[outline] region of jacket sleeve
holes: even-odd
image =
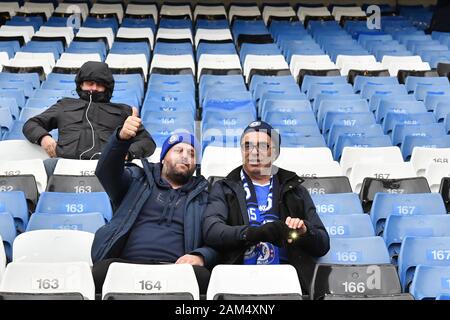
[[[118,139],[117,134],[118,128],[111,136],[107,144],[103,147],[101,155],[96,168],[95,175],[97,176],[103,187],[108,194],[115,208],[117,208],[128,190],[132,180],[131,169],[125,169],[125,160],[130,144],[130,140],[123,141]]]
[[[300,197],[303,202],[304,212],[303,220],[307,229],[307,233],[292,243],[291,245],[302,249],[314,257],[319,257],[325,255],[329,251],[330,245],[329,236],[321,220],[316,211],[315,205],[306,189],[299,187],[297,190],[297,196]]]
[[[218,255],[217,251],[210,247],[204,246],[199,248],[198,248],[189,253],[189,254],[200,255],[204,258],[205,266],[207,268],[211,270],[216,264],[217,259]]]
[[[152,155],[155,151],[156,145],[153,139],[146,129],[141,125],[136,136],[133,140],[133,142],[130,147],[129,150],[133,158],[146,158]]]
[[[214,185],[209,195],[208,202],[202,226],[204,240],[206,244],[218,250],[223,250],[240,248],[244,248],[248,242],[243,239],[243,233],[248,227],[247,225],[231,226],[227,224],[229,209],[225,198],[225,194],[221,183],[217,181]]]
[[[31,118],[27,121],[25,123],[22,130],[25,136],[31,143],[38,144],[40,143],[41,138],[47,135],[50,135],[49,132],[54,129],[58,128],[58,109],[62,108],[59,102],[55,104],[46,110],[42,113]]]

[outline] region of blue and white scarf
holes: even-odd
[[[270,182],[269,191],[266,204],[259,207],[255,188],[252,182],[242,169],[240,175],[246,195],[247,211],[249,219],[249,226],[257,227],[266,223],[279,220],[278,215],[274,211],[275,207],[273,198],[274,180],[276,181],[272,175]],[[261,242],[247,249],[244,255],[244,264],[248,265],[265,264],[279,264],[279,248],[271,243],[265,242]]]

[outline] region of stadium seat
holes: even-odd
[[[334,147],[333,154],[335,160],[340,161],[342,157],[344,150],[348,148],[361,148],[372,149],[376,148],[389,147],[392,145],[390,137],[387,135],[372,136],[358,135],[341,135],[337,140]]]
[[[109,221],[112,216],[112,210],[108,195],[104,192],[63,193],[57,192],[43,192],[40,196],[36,209],[36,213],[66,214],[75,213],[82,214],[92,212],[98,212],[102,213],[105,220]]]
[[[338,162],[333,161],[329,163],[320,163],[316,164],[310,163],[306,163],[289,168],[290,167],[285,167],[284,169],[295,171],[299,177],[324,177],[339,176],[342,174],[342,170]],[[285,139],[285,136],[282,137]]]
[[[348,178],[344,176],[338,176],[334,177],[301,177],[301,184],[309,191],[310,195],[323,194],[331,194],[350,193],[352,192],[350,184]]]
[[[96,192],[105,192],[97,177],[95,176],[73,175],[66,175],[54,174],[49,177],[47,186],[46,191],[51,192],[83,193]]]
[[[30,160],[18,160],[0,161],[0,170],[1,174],[6,175],[15,176],[27,174],[30,174],[34,176],[37,184],[38,191],[42,193],[45,189],[47,184],[47,177],[44,165],[42,160],[36,159],[31,160],[31,157]]]
[[[450,287],[448,281],[450,274],[450,266],[441,267],[433,266],[419,265],[416,270],[414,278],[411,287],[411,293],[415,298],[417,300],[433,299],[440,300],[447,300],[450,295]],[[448,298],[443,298],[445,296]]]
[[[447,258],[448,244],[449,237],[435,237],[413,236],[406,236],[403,240],[400,249],[398,264],[398,271],[402,287],[404,292],[408,292],[412,281],[416,270],[416,267],[420,265],[437,266],[450,266]]]
[[[403,158],[400,151],[399,147],[389,147],[369,148],[347,147],[343,149],[343,150],[340,162],[344,175],[350,176],[353,167],[355,163],[362,161],[368,161],[380,163],[388,163],[386,162],[395,163],[403,163]]]
[[[399,124],[395,126],[392,135],[392,140],[394,145],[401,146],[406,136],[417,136],[434,138],[443,137],[446,135],[445,126],[441,123],[433,123],[435,124],[421,125]],[[409,157],[412,153],[408,151]]]
[[[410,162],[411,162],[416,172],[417,176],[424,176],[425,171],[428,167],[430,163],[434,162],[435,163],[448,164],[450,160],[450,148],[433,148],[419,147],[415,147],[412,152],[411,158]]]
[[[450,148],[450,141],[448,136],[446,135],[436,137],[426,136],[421,136],[407,135],[404,139],[401,146],[402,153],[405,161],[409,160],[414,149],[418,147],[439,148]]]
[[[450,169],[450,165],[446,163],[444,163],[430,162],[426,170],[424,175],[428,182],[431,190],[431,192],[439,192],[439,190],[441,183],[443,177],[448,177],[449,175]]]
[[[450,236],[450,216],[444,215],[390,215],[386,220],[383,236],[391,258],[392,263],[397,264],[397,258],[400,251],[400,246],[403,240],[407,236],[414,236],[433,237]]]
[[[30,263],[50,263],[73,262],[81,261],[89,263],[92,267],[91,248],[94,237],[94,233],[76,230],[36,230],[23,233],[16,237],[13,246],[13,262]]]
[[[207,292],[207,300],[232,300],[236,299],[245,300],[253,299],[262,300],[301,300],[302,292],[296,270],[290,265],[218,265],[213,268]]]
[[[357,194],[351,193],[341,193],[337,194],[311,194],[311,197],[316,207],[316,212],[323,215],[328,214],[336,215],[347,214],[362,214],[363,212],[359,199]]]
[[[440,214],[446,214],[447,212],[440,194],[433,193],[415,194],[397,194],[381,193],[382,192],[375,194],[370,213],[371,218],[377,235],[382,235],[386,219],[392,214],[399,215],[420,215],[429,214],[433,215]]]
[[[359,162],[354,165],[349,178],[352,188],[354,192],[359,193],[361,189],[364,178],[368,177],[370,178],[393,179],[398,179],[416,177],[415,173],[411,164],[407,162],[403,163],[391,163],[387,162],[383,163]]]
[[[28,263],[15,262],[8,264],[0,287],[0,296],[2,300],[95,300],[95,289],[91,271],[87,262],[43,263]]]
[[[187,264],[157,265],[129,264],[130,263],[112,263],[109,267],[102,290],[102,300],[199,300],[199,287],[192,266]],[[153,281],[148,279],[154,279]]]
[[[369,216],[364,214],[320,214],[319,212],[319,216],[325,227],[330,237],[366,237],[375,236],[374,228],[373,227]]]
[[[385,243],[381,237],[361,237],[357,238],[330,238],[330,249],[327,254],[317,259],[317,263],[325,264],[363,265],[366,264],[389,264],[390,262],[389,255]]]
[[[35,206],[36,206],[39,193],[37,187],[36,180],[34,175],[28,174],[23,174],[19,175],[0,175],[0,192],[19,191],[23,191],[25,195],[29,212],[30,213],[34,212]]]
[[[106,223],[101,212],[92,212],[80,214],[77,213],[73,214],[57,214],[36,212],[31,216],[26,231],[49,229],[76,230],[84,231],[94,233]]]
[[[0,237],[2,240],[1,248],[3,251],[0,255],[6,255],[7,260],[10,261],[12,260],[12,249],[14,240],[16,237],[17,233],[13,217],[10,212],[5,211],[3,204],[0,204],[1,208],[0,209]]]
[[[206,178],[213,176],[225,176],[234,169],[240,165],[242,161],[241,156],[241,152],[240,148],[226,148],[213,146],[209,146],[205,148],[203,153],[201,167],[201,174]]]
[[[353,266],[349,265],[317,264],[315,268],[310,291],[310,295],[311,299],[318,300],[329,298],[330,295],[342,298],[353,298],[357,297],[369,299],[374,296],[380,296],[386,299],[388,295],[399,294],[402,292],[399,280],[395,266],[390,264],[364,265]]]

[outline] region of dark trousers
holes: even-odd
[[[95,284],[96,293],[101,293],[102,291],[103,284],[105,280],[108,269],[111,263],[117,262],[122,263],[145,264],[159,264],[156,262],[152,263],[152,262],[131,261],[118,258],[112,258],[96,262],[93,266],[92,272]],[[200,294],[206,294],[207,289],[209,282],[210,276],[210,272],[207,268],[200,266],[193,266],[193,268],[199,287]]]

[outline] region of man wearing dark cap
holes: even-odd
[[[201,176],[193,176],[200,151],[194,136],[188,133],[172,134],[163,144],[159,163],[148,163],[147,159],[142,159],[142,168],[129,163],[125,164],[124,160],[130,147],[133,136],[137,133],[141,123],[140,118],[128,119],[111,137],[102,153],[96,169],[96,174],[113,203],[114,215],[110,222],[96,232],[92,248],[93,274],[97,292],[100,292],[110,264],[114,262],[149,264],[171,263],[192,265],[198,281],[201,294],[206,292],[210,274],[209,269],[215,265],[216,253],[214,249],[205,246],[202,239],[201,222],[207,202],[208,182]]]
[[[206,244],[216,249],[219,253],[218,264],[244,264],[248,265],[291,264],[297,269],[302,287],[306,292],[310,282],[314,266],[314,257],[320,257],[329,251],[329,237],[326,230],[316,212],[314,204],[306,189],[300,185],[301,179],[294,173],[277,167],[273,165],[280,152],[281,137],[269,124],[262,121],[254,121],[245,129],[241,137],[241,150],[243,165],[233,170],[226,178],[215,183],[210,193],[203,223],[203,234]]]
[[[126,104],[110,103],[114,88],[114,78],[106,63],[89,61],[85,63],[78,72],[75,79],[77,93],[81,99],[69,98],[63,98],[44,112],[28,120],[23,127],[23,133],[30,142],[40,145],[51,158],[88,159],[98,159],[103,147],[114,130],[123,124],[127,117],[132,115],[132,108]],[[147,131],[141,126],[129,149],[128,159],[149,157],[155,150],[155,143]],[[58,129],[58,141],[54,140],[49,132],[54,129]],[[52,161],[54,167],[56,162]]]

